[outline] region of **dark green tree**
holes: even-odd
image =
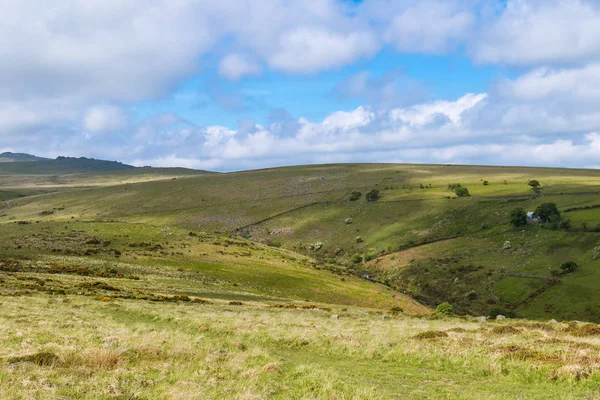
[[[523,226],[527,224],[527,214],[526,212],[523,208],[519,207],[514,209],[513,209],[510,214],[510,223],[516,227],[518,227]]]
[[[556,222],[560,220],[560,213],[555,203],[543,203],[535,209],[534,213],[539,217],[541,221],[546,223],[549,222]]]
[[[574,272],[578,267],[578,266],[575,262],[571,261],[567,262],[566,262],[560,265],[561,270],[562,270],[566,273]]]
[[[366,194],[366,200],[370,202],[373,202],[378,200],[379,198],[379,191],[376,189],[374,189],[372,190]]]
[[[470,196],[470,194],[467,188],[465,187],[459,186],[454,189],[454,193],[459,197],[465,197]]]
[[[362,193],[358,191],[352,191],[349,196],[349,200],[352,201],[357,201],[362,195]]]

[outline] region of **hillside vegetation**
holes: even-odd
[[[594,170],[373,164],[292,167],[221,174],[185,170],[136,168],[117,171],[36,174],[8,173],[0,178],[0,333],[6,340],[0,352],[0,398],[179,399],[331,398],[336,399],[506,398],[549,399],[596,398],[600,385],[600,325],[569,320],[599,321],[600,253],[600,172]],[[560,223],[514,226],[510,221],[514,208],[533,211],[543,203],[555,203],[562,215]],[[444,310],[466,315],[458,318],[431,314],[442,301],[453,304]],[[479,322],[468,314],[534,318],[541,322],[509,318]],[[542,184],[532,190],[532,179]]]
[[[372,278],[432,306],[448,300],[462,312],[487,313],[491,308],[502,307],[525,317],[600,320],[596,307],[600,299],[595,289],[600,285],[599,258],[593,259],[594,248],[600,244],[600,207],[600,171],[539,168],[371,164],[292,167],[224,174],[212,174],[175,180],[121,185],[42,196],[15,199],[13,208],[4,210],[0,221],[23,220],[96,220],[101,218],[133,223],[149,223],[237,235],[256,242],[289,249],[316,259],[324,268]],[[540,226],[512,227],[509,214],[516,206],[532,212],[539,204],[553,202],[572,223],[569,229],[552,229]],[[547,280],[560,263],[575,261],[580,267],[577,271],[554,280]],[[468,189],[470,196],[458,197],[450,187],[457,184]],[[366,193],[376,188],[379,192],[377,201],[366,201]],[[527,183],[537,179],[542,185],[536,193]],[[40,217],[40,211],[59,209],[51,215]],[[362,195],[355,201],[350,200],[352,191]],[[506,241],[512,243],[509,249],[503,248]],[[516,274],[542,277],[527,278]]]

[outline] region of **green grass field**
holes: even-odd
[[[592,259],[599,244],[600,170],[375,164],[342,164],[282,168],[221,174],[175,169],[126,169],[99,172],[6,170],[0,181],[0,332],[7,340],[0,354],[0,398],[104,398],[108,399],[273,398],[397,399],[424,398],[596,398],[600,386],[598,325],[544,322],[551,319],[600,322],[600,258]],[[552,229],[548,226],[511,227],[508,214],[515,206],[531,211],[544,202],[554,202],[571,222],[571,229]],[[545,321],[508,320],[481,324],[464,318],[436,319],[430,315],[437,303],[450,302],[460,315],[485,315],[494,307],[521,317]],[[567,261],[576,261],[579,269],[551,280],[551,272]],[[447,185],[461,183],[472,196],[457,198]],[[527,184],[530,178],[542,182],[541,194],[535,195]],[[379,189],[380,199],[369,203],[364,197],[371,189]],[[352,190],[363,193],[357,201],[348,201]]]

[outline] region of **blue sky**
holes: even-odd
[[[116,159],[137,165],[180,166],[226,171],[294,164],[341,162],[387,162],[565,166],[597,168],[600,164],[600,37],[600,2],[595,0],[372,0],[356,1],[334,0],[217,0],[88,1],[56,0],[51,8],[40,9],[34,0],[6,0],[0,23],[0,151],[17,151],[52,157],[63,155]]]

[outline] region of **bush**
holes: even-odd
[[[349,200],[351,201],[355,201],[359,200],[362,195],[362,193],[358,191],[352,191],[349,196]]]
[[[492,319],[496,319],[497,315],[502,315],[508,318],[515,318],[516,315],[515,315],[514,311],[504,309],[504,308],[499,307],[495,307],[489,310],[488,316]]]
[[[435,313],[438,317],[439,316],[445,317],[454,315],[454,312],[453,307],[450,303],[446,302],[444,302],[440,304],[436,307]]]
[[[566,230],[566,231],[570,230],[572,226],[571,221],[570,219],[566,219],[562,221],[561,222],[559,226],[561,230]]]
[[[529,180],[528,183],[529,186],[533,188],[531,189],[539,188],[541,185],[539,181],[537,180]]]
[[[489,181],[485,180],[484,179],[483,184],[484,186],[488,186],[489,185]]]
[[[377,201],[379,198],[379,191],[376,189],[374,189],[367,193],[366,198],[367,201],[372,202]]]
[[[510,223],[516,227],[523,226],[527,224],[527,214],[523,208],[519,207],[514,209],[513,209],[510,214]]]
[[[561,270],[562,270],[566,273],[574,272],[578,267],[578,266],[575,262],[571,261],[567,262],[566,262],[560,265]]]
[[[363,260],[362,256],[363,255],[356,253],[350,257],[350,261],[354,264],[357,264],[362,262]]]
[[[556,222],[560,220],[560,213],[555,203],[543,203],[535,209],[534,213],[539,217],[541,221],[546,223],[549,222]]]
[[[460,186],[454,189],[454,193],[459,197],[466,197],[470,196],[470,194],[467,188],[465,187]]]

